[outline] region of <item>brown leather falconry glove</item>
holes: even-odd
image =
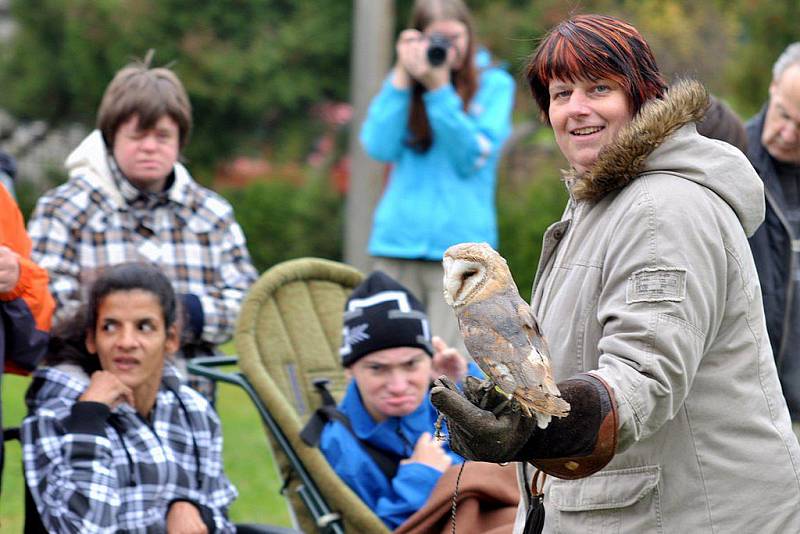
[[[537,428],[536,419],[523,416],[488,380],[481,381],[467,376],[463,395],[444,377],[437,380],[431,392],[431,402],[446,416],[451,448],[468,459],[489,462],[528,461],[546,473],[559,478],[571,479],[585,477],[603,468],[613,457],[617,441],[617,422],[616,405],[612,391],[602,379],[590,374],[580,374],[558,384],[562,396],[570,405],[570,414],[562,419],[554,417],[546,429]]]
[[[536,419],[522,416],[520,412],[511,408],[508,398],[497,390],[490,380],[480,380],[472,376],[465,377],[463,396],[447,376],[442,376],[434,382],[434,387],[431,391],[431,401],[446,418],[451,449],[465,458],[471,460],[499,463],[511,460],[530,438],[536,425]]]

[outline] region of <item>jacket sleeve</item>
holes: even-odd
[[[25,477],[43,523],[49,532],[78,533],[115,532],[117,514],[121,504],[116,471],[112,467],[112,454],[111,443],[103,429],[110,412],[106,405],[92,402],[76,402],[71,406],[68,417],[57,416],[65,410],[58,399],[51,404],[40,407],[34,415],[26,418],[23,422],[21,431]]]
[[[400,464],[395,476],[390,482],[347,430],[338,422],[328,423],[321,436],[320,448],[329,463],[345,484],[358,495],[361,499],[390,529],[394,529],[424,505],[441,475],[439,471],[419,463]]]
[[[37,206],[28,223],[28,232],[33,245],[31,259],[47,271],[49,276],[49,288],[56,305],[55,318],[66,317],[73,313],[80,305],[80,261],[70,222],[65,216],[63,203],[69,201],[45,195],[38,201]]]
[[[380,92],[375,96],[370,105],[360,133],[360,140],[366,152],[373,158],[379,161],[388,162],[397,161],[404,147],[404,142],[407,135],[407,127],[411,98],[411,89],[398,89],[391,84],[392,74],[390,74],[384,82]]]
[[[250,260],[243,231],[233,217],[232,209],[230,207],[220,222],[220,264],[213,267],[219,270],[219,284],[215,286],[205,285],[205,293],[197,294],[187,299],[199,301],[198,306],[194,306],[195,314],[201,309],[201,317],[192,314],[192,304],[187,305],[190,325],[203,341],[216,345],[226,342],[231,338],[242,301],[247,291],[257,277],[257,273]],[[184,297],[185,305],[188,300]]]
[[[461,177],[468,178],[497,156],[511,131],[511,114],[514,98],[514,83],[510,75],[500,69],[493,68],[483,74],[480,87],[470,103],[468,111],[464,111],[462,99],[451,84],[422,94],[434,138],[448,148],[447,153],[453,166]]]
[[[233,533],[236,529],[228,518],[228,509],[239,493],[224,473],[222,452],[223,446],[222,429],[218,415],[204,399],[197,399],[198,395],[192,394],[194,401],[186,404],[196,407],[190,409],[197,412],[192,414],[194,420],[204,420],[202,431],[194,431],[200,451],[201,481],[200,487],[184,488],[176,488],[176,496],[173,500],[187,500],[199,508],[204,519],[212,524],[214,528],[209,528],[209,533]]]
[[[424,506],[440,477],[442,473],[433,468],[417,462],[406,464],[401,464],[396,475],[391,482],[391,490],[379,498],[374,509],[375,513],[392,529],[396,528],[418,510]]]
[[[48,276],[46,270],[36,264],[30,259],[31,251],[31,242],[25,230],[22,217],[16,204],[4,188],[0,187],[0,244],[8,247],[19,255],[19,278],[15,287],[9,292],[0,293],[0,323],[5,324],[6,356],[5,371],[25,374],[32,370],[46,351],[51,320],[55,304],[48,288]]]
[[[731,210],[720,210],[717,203],[723,202],[712,193],[692,187],[675,187],[675,181],[640,178],[629,186],[638,192],[629,209],[610,232],[611,240],[602,268],[604,281],[598,301],[597,319],[603,326],[603,334],[599,342],[599,368],[592,372],[612,388],[616,398],[620,426],[618,452],[656,432],[682,409],[703,358],[708,337],[713,338],[719,328],[728,295],[726,280],[728,273],[727,254],[746,254],[748,249],[742,232],[743,248],[725,241],[723,226],[739,224]]]
[[[228,518],[228,509],[238,494],[236,489],[224,474],[222,453],[223,445],[222,429],[216,413],[209,409],[209,416],[212,426],[212,438],[208,456],[202,464],[205,471],[202,493],[205,499],[204,505],[209,508],[212,514],[216,532],[234,533],[235,528]]]

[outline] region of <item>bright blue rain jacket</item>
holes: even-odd
[[[390,481],[355,438],[341,422],[333,420],[324,427],[320,440],[320,449],[337,474],[384,522],[388,528],[393,530],[424,505],[442,473],[428,466],[416,462],[401,464],[394,478]],[[338,409],[347,416],[357,436],[379,448],[407,458],[412,455],[415,442],[425,431],[433,435],[437,412],[428,398],[412,413],[402,418],[391,417],[377,425],[365,409],[355,382],[351,381]],[[449,445],[446,441],[442,445],[455,464],[463,463],[463,458],[450,450]],[[482,378],[482,373],[474,363],[469,363],[468,374]]]
[[[416,152],[405,143],[411,134],[407,128],[411,97],[411,90],[398,90],[392,85],[390,76],[372,102],[361,132],[361,141],[367,152],[374,159],[393,164],[387,186],[375,213],[368,249],[371,255],[404,259],[440,260],[448,246],[462,242],[487,242],[497,249],[498,237],[495,206],[496,169],[502,145],[511,132],[511,114],[514,97],[514,81],[506,71],[490,64],[490,56],[486,50],[480,50],[476,56],[476,64],[480,70],[479,87],[465,113],[461,99],[451,84],[423,94],[423,99],[433,134],[433,143],[427,152]]]

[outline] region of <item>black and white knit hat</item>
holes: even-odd
[[[354,289],[345,306],[342,341],[340,352],[343,366],[348,367],[363,356],[379,350],[397,347],[418,347],[433,355],[428,319],[420,302],[403,286],[381,271],[375,271]]]

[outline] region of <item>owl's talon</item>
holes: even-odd
[[[444,415],[441,413],[439,413],[435,422],[434,427],[435,428],[434,437],[439,442],[445,441],[445,437],[442,432],[442,426],[444,419]]]
[[[492,409],[492,413],[496,416],[500,415],[506,408],[510,403],[510,399],[506,399]]]
[[[485,410],[489,401],[489,392],[495,388],[494,384],[490,382],[486,382],[481,384],[479,388],[480,394],[480,402],[478,407],[483,410]]]

